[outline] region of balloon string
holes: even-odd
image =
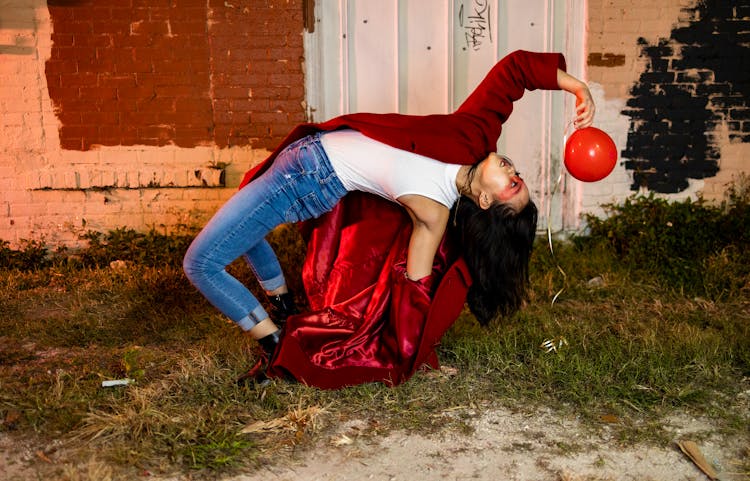
[[[566,288],[567,282],[567,275],[561,266],[555,255],[552,241],[551,226],[551,214],[552,200],[557,191],[558,188],[561,184],[564,173],[564,171],[561,167],[560,173],[552,188],[547,205],[547,230],[548,244],[552,258],[558,270],[563,275],[563,285],[559,291],[554,296],[551,302],[551,306],[553,306],[558,298]],[[567,124],[564,130],[563,137],[563,147],[567,142],[568,132],[570,127],[573,123],[573,119],[567,123]]]

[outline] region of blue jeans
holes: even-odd
[[[320,142],[319,133],[296,141],[281,152],[267,171],[240,190],[223,205],[194,240],[187,251],[183,263],[185,273],[194,286],[218,309],[244,330],[250,330],[259,322],[269,316],[261,304],[241,282],[226,272],[226,266],[241,256],[245,257],[265,291],[271,291],[286,284],[277,257],[264,237],[277,225],[315,218],[332,209],[347,191],[335,173]]]

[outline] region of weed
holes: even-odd
[[[19,249],[11,249],[9,242],[0,240],[0,269],[14,270],[13,269],[28,271],[44,269],[49,265],[48,250],[43,241],[31,240],[22,240]]]
[[[746,247],[750,241],[750,189],[735,183],[728,191],[726,200],[720,205],[710,205],[701,199],[670,203],[653,195],[632,197],[618,205],[606,205],[610,217],[601,219],[591,215],[585,216],[590,231],[588,235],[574,240],[577,247],[583,252],[596,246],[606,245],[633,272],[643,275],[654,275],[677,290],[683,290],[693,295],[701,295],[716,299],[746,294],[750,287],[750,253]]]
[[[144,233],[140,233],[130,229],[121,228],[113,230],[106,234],[94,231],[88,232],[82,236],[88,243],[87,247],[79,252],[75,259],[85,266],[96,267],[108,266],[112,261],[126,261],[148,266],[180,266],[185,251],[192,240],[192,236],[187,234],[177,235],[168,235],[159,233],[154,230]]]
[[[254,446],[254,443],[244,440],[238,440],[232,433],[226,437],[216,439],[206,443],[189,444],[181,449],[179,454],[189,460],[190,467],[194,469],[205,469],[220,470],[229,467],[235,467],[246,463],[247,460],[240,462],[244,454],[251,451]],[[207,439],[213,439],[213,436],[207,436]]]

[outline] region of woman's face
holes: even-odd
[[[510,159],[496,153],[492,153],[477,166],[477,178],[480,191],[480,207],[487,208],[482,205],[482,195],[486,195],[485,199],[490,202],[495,201],[505,204],[510,204],[516,212],[520,212],[529,202],[529,191],[525,183],[520,177],[515,167]]]

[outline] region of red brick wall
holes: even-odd
[[[302,0],[106,0],[48,0],[52,23],[52,51],[45,70],[50,96],[61,124],[59,131],[61,147],[70,150],[87,150],[96,145],[174,145],[188,147],[212,143],[218,146],[250,145],[255,148],[273,148],[294,125],[304,120],[303,43]]]

